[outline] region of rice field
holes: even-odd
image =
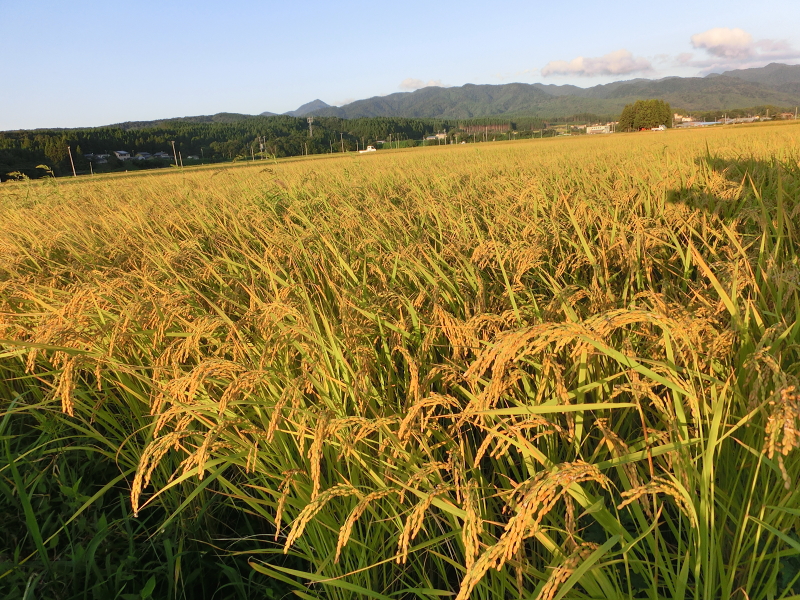
[[[0,186],[0,567],[0,595],[11,598],[230,598],[379,599],[775,599],[800,598],[800,125],[776,125],[450,146],[131,176],[26,181]]]

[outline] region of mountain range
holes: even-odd
[[[729,71],[704,77],[649,79],[636,79],[584,88],[572,85],[558,85],[513,83],[498,85],[480,85],[468,84],[458,87],[427,87],[411,92],[402,92],[355,101],[339,107],[331,106],[320,100],[310,102],[287,114],[293,116],[333,116],[345,118],[375,117],[466,118],[508,115],[525,115],[545,117],[557,117],[580,113],[616,114],[627,104],[639,99],[656,98],[669,102],[673,107],[688,111],[709,111],[751,107],[760,105],[793,106],[800,103],[800,66],[773,63],[764,67]]]
[[[674,109],[685,111],[717,111],[760,106],[792,107],[800,105],[800,66],[772,63],[764,67],[735,70],[699,77],[669,77],[655,80],[640,78],[583,88],[572,85],[510,83],[498,85],[482,85],[468,84],[457,87],[427,87],[411,92],[403,92],[359,100],[337,107],[316,99],[284,114],[292,117],[327,116],[344,118],[383,117],[434,118],[462,119],[499,116],[555,118],[584,113],[610,116],[619,114],[625,105],[640,99],[656,98],[669,102]],[[205,123],[232,123],[256,116],[237,113],[219,113],[215,115],[121,123],[114,126],[130,129],[152,126],[178,121]],[[279,116],[272,112],[264,112],[257,116]]]

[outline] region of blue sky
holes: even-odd
[[[414,89],[426,84],[449,85],[520,82],[569,83],[583,87],[637,77],[689,76],[774,62],[800,63],[800,33],[797,0],[709,0],[702,2],[680,0],[654,5],[637,0],[495,1],[443,0],[305,2],[176,0],[68,1],[0,0],[0,54],[4,68],[0,86],[0,129],[93,126],[125,121],[226,112],[284,112],[317,98],[333,104]]]

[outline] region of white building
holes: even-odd
[[[586,134],[606,134],[611,133],[611,125],[595,125],[593,126],[586,126]]]
[[[125,151],[114,151],[113,153],[116,157],[118,159],[122,161],[130,160],[131,156],[129,152]]]

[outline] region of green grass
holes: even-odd
[[[797,491],[800,406],[799,127],[791,125],[458,146],[137,176],[7,184],[0,187],[0,481],[4,540],[0,545],[0,591],[12,598],[243,598],[283,596],[290,589],[303,598],[732,598],[773,600],[800,594],[800,495]]]

